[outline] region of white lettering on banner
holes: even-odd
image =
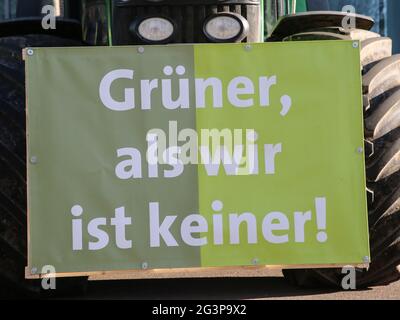
[[[217,176],[224,172],[227,176],[260,175],[260,165],[264,165],[264,174],[269,175],[276,175],[276,158],[283,151],[282,143],[258,145],[258,134],[252,129],[246,129],[245,142],[242,141],[243,130],[239,129],[232,130],[228,129],[200,129],[200,139],[194,130],[188,135],[183,135],[182,131],[190,131],[187,129],[177,132],[176,121],[170,121],[170,129],[169,134],[160,129],[150,129],[146,136],[147,143],[146,162],[148,166],[147,175],[143,169],[142,153],[139,149],[131,147],[120,148],[116,151],[118,162],[115,167],[115,176],[122,180],[148,178],[175,178],[182,175],[187,164],[202,164],[208,176]],[[264,156],[262,164],[259,163],[259,155]],[[186,142],[178,147],[178,140]],[[171,146],[167,148],[167,139]],[[265,150],[259,152],[260,147]],[[168,169],[160,165],[167,165]],[[189,135],[189,141],[186,140]]]
[[[116,149],[117,161],[114,172],[117,179],[124,180],[151,178],[175,178],[182,175],[187,164],[203,164],[205,175],[213,177],[223,174],[227,176],[254,175],[275,175],[278,167],[276,162],[284,150],[283,142],[261,143],[255,129],[202,129],[198,131],[188,128],[178,130],[178,121],[169,121],[168,134],[161,129],[151,129],[146,133],[145,150],[131,146]],[[284,212],[277,208],[268,212],[230,211],[226,212],[222,201],[216,200],[211,203],[212,214],[205,216],[197,212],[164,213],[162,204],[155,200],[148,203],[149,248],[188,246],[197,247],[209,245],[219,246],[227,242],[231,245],[249,244],[254,245],[264,242],[277,245],[291,242],[301,244],[307,242],[324,243],[328,242],[326,197],[315,197],[313,209]],[[108,72],[102,79],[99,86],[99,98],[106,108],[113,111],[129,111],[140,105],[140,110],[151,110],[153,105],[152,97],[157,90],[161,98],[160,102],[166,110],[186,109],[190,108],[190,90],[194,89],[195,108],[223,108],[224,100],[234,107],[244,109],[258,105],[263,108],[271,105],[271,92],[278,82],[277,75],[259,77],[256,82],[245,76],[238,76],[225,83],[225,89],[222,80],[215,77],[195,79],[185,78],[186,70],[185,66],[177,66],[175,70],[178,79],[171,80],[174,70],[171,66],[164,66],[163,71],[164,79],[134,79],[135,71],[131,69],[118,69]],[[83,207],[77,203],[71,208],[72,220],[72,251],[88,250],[97,251],[113,245],[122,250],[130,249],[135,246],[132,235],[136,226],[130,215],[144,216],[142,212],[129,212],[122,206],[114,209],[114,217],[105,216],[88,219],[83,218]],[[285,117],[291,109],[293,98],[285,94],[280,97],[281,108],[280,115]],[[124,87],[122,98],[116,99],[114,95],[122,79],[124,84],[134,81],[140,84],[140,88],[129,86]],[[142,166],[146,157],[147,168]],[[206,98],[212,92],[212,100]],[[309,236],[315,230],[315,237]]]
[[[135,92],[133,88],[127,89],[124,90],[124,101],[117,101],[112,98],[111,93],[111,85],[118,79],[133,79],[134,71],[127,69],[119,69],[110,72],[101,80],[99,88],[99,92],[100,98],[103,104],[109,109],[115,111],[122,111],[129,110],[135,108]]]
[[[132,224],[132,218],[125,216],[125,207],[115,208],[115,216],[110,219],[103,217],[95,218],[89,221],[87,227],[87,234],[92,238],[88,243],[88,249],[92,251],[100,250],[108,246],[110,240],[108,232],[105,230],[108,225],[108,220],[111,220],[109,225],[114,226],[115,234],[115,242],[117,247],[121,249],[128,249],[132,247],[132,241],[126,239],[126,227]],[[80,205],[76,205],[71,208],[71,214],[75,217],[72,221],[72,249],[75,251],[80,251],[84,249],[83,242],[84,236],[84,232],[82,219],[83,209]],[[96,242],[92,240],[96,238]]]
[[[302,243],[309,241],[316,241],[323,243],[328,240],[328,236],[321,237],[321,223],[321,219],[326,223],[326,198],[315,198],[315,211],[300,212],[296,211],[290,215],[277,211],[268,212],[261,218],[251,212],[235,213],[227,213],[227,222],[222,221],[223,202],[219,200],[214,200],[211,206],[214,212],[210,221],[200,214],[189,214],[180,221],[179,215],[166,215],[160,211],[160,202],[149,202],[149,246],[155,248],[164,246],[171,247],[177,247],[185,244],[194,247],[200,247],[208,244],[219,245],[224,244],[223,232],[225,228],[229,234],[229,241],[230,245],[251,244],[257,244],[263,241],[273,244],[284,244],[289,242]],[[134,245],[132,241],[128,239],[134,226],[131,217],[126,217],[125,207],[115,208],[114,218],[98,217],[87,222],[87,235],[91,237],[86,247],[92,251],[100,250],[109,246],[110,238],[110,226],[114,226],[115,242],[116,247],[120,249],[131,249]],[[79,205],[71,207],[71,213],[74,217],[72,221],[72,247],[74,251],[82,251],[86,246],[82,241],[86,237],[84,225],[82,221],[83,208]],[[305,237],[305,228],[318,229],[315,239]],[[180,223],[180,234],[174,234],[172,230],[177,230],[173,226]],[[246,230],[240,238],[241,230]],[[259,234],[259,224],[261,228],[261,234]]]
[[[119,83],[119,80],[124,79],[133,80],[135,71],[131,69],[118,69],[108,72],[102,79],[99,86],[99,96],[102,103],[106,108],[115,111],[127,111],[135,108],[135,94],[139,92],[140,104],[141,110],[151,110],[153,104],[152,97],[158,89],[161,93],[161,104],[166,110],[187,109],[190,107],[190,93],[191,83],[193,82],[195,102],[195,108],[206,108],[206,96],[207,92],[212,92],[212,108],[223,108],[223,94],[225,90],[227,99],[232,106],[239,108],[248,108],[258,104],[262,107],[266,107],[270,106],[271,100],[270,96],[272,88],[277,85],[277,76],[260,76],[256,84],[249,77],[243,76],[237,76],[230,80],[226,88],[224,89],[222,80],[217,77],[188,79],[190,78],[181,78],[185,75],[186,69],[184,66],[176,66],[177,81],[170,78],[158,79],[140,79],[140,88],[129,87],[124,89],[123,100],[119,101],[113,98],[111,91],[113,85]],[[281,116],[286,116],[290,109],[292,104],[291,98],[287,95],[283,95],[280,99],[282,106]],[[166,76],[171,76],[174,69],[170,66],[165,66],[162,73]],[[173,89],[173,81],[176,81],[176,90]],[[258,92],[258,98],[254,95]]]

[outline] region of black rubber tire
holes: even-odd
[[[364,112],[365,128],[367,181],[371,258],[370,268],[366,270],[357,270],[356,277],[357,288],[389,284],[400,279],[400,56],[392,56],[392,45],[391,40],[365,30],[357,30],[346,34],[338,27],[334,33],[332,29],[326,30],[312,30],[287,37],[285,41],[308,40],[350,39],[361,40],[361,59],[363,67]],[[303,269],[299,270],[283,270],[284,277],[294,285],[305,287],[319,287],[323,286],[340,287],[344,276],[339,269]]]
[[[25,135],[25,86],[24,63],[22,57],[22,49],[28,47],[78,46],[80,42],[47,35],[27,35],[23,36],[0,38],[0,297],[6,297],[37,294],[41,292],[40,281],[25,281],[24,270],[27,263],[26,257],[27,249],[26,200],[26,173],[25,164],[26,158]],[[74,286],[83,279],[74,279],[69,282]],[[68,281],[62,286],[68,288]]]

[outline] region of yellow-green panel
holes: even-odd
[[[195,73],[198,78],[215,77],[221,79],[225,89],[236,78],[243,77],[242,87],[248,80],[247,89],[255,94],[244,94],[239,96],[241,100],[251,99],[248,106],[237,107],[227,91],[223,93],[224,109],[205,108],[197,110],[196,122],[198,132],[203,128],[227,128],[254,129],[258,137],[255,143],[258,154],[258,173],[241,176],[233,176],[225,173],[222,164],[218,176],[211,176],[204,166],[199,167],[199,194],[200,209],[211,225],[216,212],[211,208],[214,201],[222,202],[223,243],[214,244],[211,236],[209,244],[201,248],[202,266],[248,265],[255,261],[259,264],[299,264],[362,263],[365,256],[369,256],[363,154],[363,131],[359,50],[353,46],[353,42],[334,41],[330,42],[307,42],[243,45],[209,45],[195,46]],[[326,212],[326,231],[318,228],[316,202],[325,202]],[[269,105],[260,103],[260,95],[269,87]],[[270,87],[260,84],[261,78],[276,79],[276,83]],[[326,241],[318,242],[317,235],[321,230],[327,233]],[[285,115],[282,103],[292,100],[290,109]],[[276,147],[279,152],[272,161],[271,156]],[[207,101],[210,107],[214,102],[210,95]],[[230,223],[230,214],[242,215],[242,220],[233,215]],[[275,166],[274,170],[265,171],[271,164]],[[240,245],[235,243],[238,232]],[[284,230],[271,231],[277,227]]]

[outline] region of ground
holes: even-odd
[[[85,299],[200,299],[248,299],[273,300],[280,299],[299,300],[303,299],[312,300],[358,300],[362,299],[371,300],[381,299],[388,300],[400,300],[400,281],[384,287],[376,287],[358,291],[317,290],[313,289],[300,289],[287,284],[279,270],[271,270],[267,277],[245,278],[220,278],[214,279],[210,278],[200,279],[162,279],[111,281],[90,281]]]

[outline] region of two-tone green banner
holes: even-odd
[[[56,272],[80,272],[164,268],[258,265],[281,265],[362,264],[369,255],[363,148],[363,130],[359,52],[350,41],[256,44],[191,45],[95,48],[32,48],[26,59],[27,85],[29,260],[29,267],[40,271],[45,265],[54,266]]]

